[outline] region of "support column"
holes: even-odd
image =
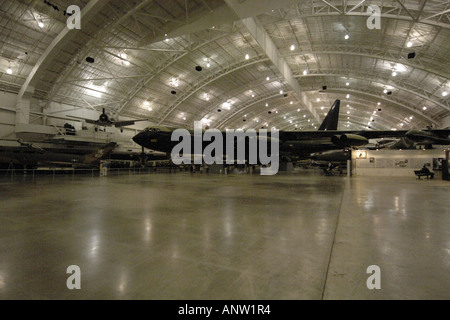
[[[23,96],[18,98],[16,104],[16,115],[15,124],[29,124],[30,120],[30,115],[31,99],[34,92],[34,87],[30,86],[29,86]]]
[[[347,177],[352,177],[353,175],[353,153],[354,152],[350,151],[350,160],[347,160]]]
[[[442,167],[442,179],[445,180],[450,181],[450,155],[449,157],[450,151],[447,150],[445,159],[443,160]]]

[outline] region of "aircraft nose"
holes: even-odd
[[[132,138],[132,140],[136,143],[141,146],[144,146],[146,140],[146,136],[144,131],[141,132]]]

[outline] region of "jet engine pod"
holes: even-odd
[[[337,146],[341,147],[342,145],[342,143],[340,139],[342,137],[339,135],[334,135],[336,136],[332,136],[331,140],[333,144],[335,144]]]
[[[353,134],[346,134],[342,135],[336,135],[331,138],[332,143],[340,147],[357,147],[362,146],[368,144],[369,140],[366,138],[362,136]]]

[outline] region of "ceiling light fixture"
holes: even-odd
[[[344,38],[346,39],[344,40],[348,40],[350,38],[349,34],[346,34]]]
[[[172,78],[170,81],[170,85],[174,87],[178,87],[179,85],[179,79],[177,78]]]
[[[227,102],[223,103],[223,108],[229,110],[231,109],[231,104],[228,100]]]
[[[295,46],[293,43],[290,47],[290,50],[293,51],[294,51],[296,47]]]

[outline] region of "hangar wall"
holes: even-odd
[[[5,139],[15,139],[15,119],[16,115],[15,108],[17,95],[3,91],[0,94],[0,140]]]
[[[436,161],[433,159],[445,159],[445,151],[442,149],[435,149],[433,150],[360,150],[352,152],[353,172],[354,175],[365,176],[384,176],[407,177],[414,177],[414,170],[420,170],[425,163],[430,164],[429,170],[433,170],[436,166]]]

